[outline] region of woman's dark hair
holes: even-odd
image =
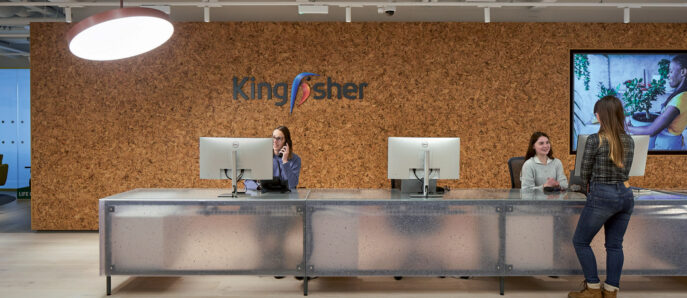
[[[293,148],[292,141],[289,129],[285,126],[280,126],[275,129],[281,131],[284,135],[284,139],[289,148],[289,156],[287,157],[289,160],[292,159],[293,153]]]
[[[550,140],[549,136],[546,134],[542,132],[537,132],[533,133],[530,139],[528,148],[526,153],[525,160],[528,160],[537,154],[534,148],[534,145],[541,136],[545,137]],[[551,147],[547,155],[549,159],[550,158],[553,159],[553,151]]]
[[[672,98],[681,93],[687,91],[687,83],[683,82],[682,84],[677,87],[673,93],[669,95],[664,103],[664,106],[668,104]],[[678,55],[672,58],[671,61],[677,63],[680,67],[680,69],[687,69],[687,55],[682,54],[684,55]]]
[[[625,129],[625,117],[623,105],[617,97],[613,96],[605,96],[598,100],[594,106],[594,113],[598,115],[600,124],[600,128],[598,134],[600,139],[599,146],[605,139],[609,144],[609,156],[611,160],[617,167],[624,168],[623,159],[624,148],[620,138],[621,135],[626,134]]]

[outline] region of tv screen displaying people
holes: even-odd
[[[594,50],[572,50],[570,59],[571,101],[571,154],[577,151],[577,136],[596,133],[599,129],[599,124],[593,112],[594,105],[597,100],[608,95],[615,96],[621,100],[626,118],[626,131],[631,135],[650,135],[649,154],[687,154],[685,140],[687,136],[687,85],[687,51]]]

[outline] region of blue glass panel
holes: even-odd
[[[2,164],[8,164],[8,169],[7,178],[5,184],[0,187],[5,188],[16,188],[17,182],[17,145],[15,141],[17,137],[16,123],[17,105],[17,85],[16,70],[0,70],[0,152],[3,156]]]
[[[17,72],[17,86],[18,90],[17,109],[17,141],[18,145],[17,154],[17,188],[29,186],[30,172],[31,161],[31,129],[30,114],[31,110],[30,105],[30,69],[18,69]]]
[[[30,177],[30,169],[24,168],[30,165],[30,95],[29,91],[30,85],[30,77],[28,69],[6,69],[0,71],[0,152],[3,156],[2,163],[8,165],[7,181],[0,188],[7,189],[13,189],[28,186]]]

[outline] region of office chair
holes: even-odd
[[[525,158],[521,156],[522,157],[513,157],[508,160],[508,165],[511,181],[511,187],[514,188],[521,188],[521,184],[520,177],[522,167],[525,161]]]
[[[7,179],[8,173],[8,164],[2,164],[3,155],[1,153],[0,155],[0,186],[6,185],[5,184]]]
[[[0,186],[6,185],[5,184],[7,179],[8,173],[8,169],[9,165],[7,164],[2,164],[3,155],[1,153],[0,155]],[[14,201],[16,198],[13,196],[8,195],[4,194],[0,194],[0,205],[3,205],[10,202]]]

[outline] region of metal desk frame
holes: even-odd
[[[556,196],[537,194],[530,197],[507,190],[465,190],[466,195],[460,195],[461,190],[449,193],[445,199],[432,199],[424,200],[410,199],[388,190],[302,190],[296,199],[261,198],[245,200],[161,200],[150,198],[127,198],[128,194],[138,194],[173,190],[134,190],[100,200],[101,275],[106,275],[107,294],[111,295],[111,275],[186,275],[209,274],[258,275],[290,275],[303,276],[303,294],[308,295],[308,278],[318,276],[354,276],[371,275],[406,276],[499,276],[500,294],[504,294],[504,279],[508,276],[553,275],[578,275],[582,273],[575,260],[560,247],[571,247],[570,224],[575,222],[584,204],[584,197],[568,198],[567,193]],[[122,206],[143,206],[152,204],[158,206],[190,206],[208,208],[223,208],[220,206],[267,206],[268,210],[282,205],[297,210],[289,215],[299,217],[302,225],[302,260],[296,268],[273,270],[238,270],[234,269],[218,270],[184,270],[162,269],[135,271],[119,268],[112,262],[112,215]],[[320,239],[314,235],[314,216],[323,211],[333,212],[343,218],[359,223],[361,212],[370,216],[369,210],[382,210],[373,215],[382,220],[392,216],[402,221],[420,210],[425,210],[421,218],[450,217],[460,220],[461,214],[467,214],[460,208],[478,208],[479,212],[490,219],[497,217],[497,231],[486,237],[498,237],[497,256],[483,256],[483,260],[497,260],[496,264],[487,268],[469,268],[435,269],[419,267],[412,269],[419,261],[411,259],[411,267],[392,269],[375,269],[362,261],[366,256],[352,260],[345,270],[330,266],[312,259],[314,253],[327,252],[318,246]],[[509,220],[527,219],[529,215],[553,218],[553,233],[551,241],[554,263],[535,269],[508,261],[509,256],[518,259],[520,252],[510,251],[506,243],[510,233],[520,233],[518,225],[507,226]],[[636,194],[634,218],[638,221],[669,221],[669,232],[684,231],[687,226],[687,196],[680,194],[669,194],[654,192],[640,193]],[[626,246],[626,253],[634,249],[662,260],[667,265],[652,268],[630,265],[622,274],[641,275],[687,275],[687,253],[672,251],[674,244],[669,241],[662,243],[660,232],[651,243],[652,247],[638,249],[631,245]],[[345,230],[349,237],[359,237],[357,229]],[[366,253],[370,247],[357,248],[351,254]],[[471,193],[479,194],[477,199],[466,199]],[[421,243],[413,243],[413,238],[407,238],[412,245]],[[592,245],[598,251],[599,246]],[[385,211],[390,206],[392,211]],[[198,215],[214,215],[210,213]]]

